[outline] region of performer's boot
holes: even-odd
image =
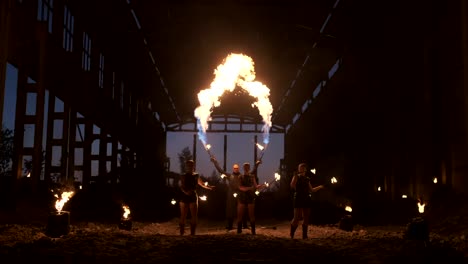
[[[299,225],[295,225],[291,224],[290,233],[291,240],[292,239],[294,239],[294,235],[296,230],[298,226]]]
[[[303,239],[307,239],[308,237],[308,225],[302,225],[302,237]]]
[[[252,235],[256,235],[255,222],[251,222],[250,224],[251,226],[251,231]]]
[[[185,227],[185,225],[183,224],[179,224],[179,227],[180,235],[184,235]]]
[[[238,234],[242,233],[242,222],[238,222],[237,225],[237,232]]]
[[[196,231],[196,224],[191,224],[190,229],[190,233],[191,235],[195,235]]]

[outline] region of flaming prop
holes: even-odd
[[[68,234],[70,230],[70,213],[67,211],[62,211],[63,208],[66,202],[73,196],[74,192],[70,191],[68,192],[64,192],[59,195],[54,193],[54,195],[57,199],[55,205],[56,212],[52,212],[48,217],[48,220],[46,230],[46,234],[51,237],[59,237]]]
[[[250,96],[254,97],[258,100],[253,103],[252,107],[256,106],[263,119],[264,125],[262,129],[263,135],[263,142],[268,145],[269,139],[269,130],[272,124],[271,119],[273,108],[269,100],[270,89],[260,82],[254,81],[256,77],[254,69],[254,63],[252,59],[245,55],[232,53],[225,58],[222,64],[218,65],[217,69],[214,71],[215,77],[209,88],[202,90],[198,94],[198,99],[200,104],[195,110],[194,114],[197,120],[198,135],[206,149],[207,144],[206,135],[206,131],[208,127],[208,123],[213,107],[217,107],[221,104],[219,100],[225,91],[232,92],[237,86],[248,92]]]
[[[210,150],[211,149],[211,145],[210,144],[206,144],[206,146],[204,143],[205,150],[206,150],[210,157],[210,158],[214,157]]]
[[[420,216],[413,218],[407,225],[406,234],[405,232],[406,238],[413,239],[422,240],[426,243],[428,241],[429,237],[429,225],[426,219],[422,215],[424,214],[425,208],[425,203],[420,200],[422,199],[418,199],[418,204],[417,202],[418,209]]]
[[[122,208],[124,211],[123,215],[119,224],[119,229],[121,229],[129,231],[132,229],[132,222],[129,216],[130,215],[130,211],[129,206],[125,205],[123,205]]]
[[[256,145],[261,152],[259,159],[261,161],[265,152],[266,146],[268,145],[263,146],[258,143],[256,143]]]
[[[352,211],[352,207],[348,205],[346,205],[344,209],[345,209],[346,213],[341,219],[339,222],[339,228],[346,231],[352,231],[354,226],[353,220],[351,215]]]

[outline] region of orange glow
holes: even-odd
[[[129,206],[125,205],[123,205],[122,209],[123,207],[124,211],[123,218],[126,219],[127,219],[130,214],[130,211]]]
[[[56,210],[60,213],[62,211],[63,207],[68,200],[73,196],[74,192],[70,191],[71,192],[63,192],[60,196],[60,198],[58,194],[53,195],[57,198],[55,205]]]

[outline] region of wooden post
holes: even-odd
[[[224,154],[223,169],[225,172],[227,168],[227,163],[226,165],[227,161],[227,135],[224,135],[224,149],[223,147]]]
[[[0,45],[0,98],[4,98],[5,90],[6,70],[6,66],[8,54],[9,41],[10,19],[10,9],[11,1],[8,0],[4,1],[0,1],[0,38],[2,41],[2,45]],[[3,124],[3,110],[4,104],[3,99],[0,102],[0,123]]]
[[[197,134],[194,134],[193,137],[193,159],[196,165],[196,155],[197,139]]]
[[[255,142],[254,147],[254,160],[253,164],[254,166],[257,160],[257,141],[258,143],[257,135],[255,135],[254,138],[254,144]]]

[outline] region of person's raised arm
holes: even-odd
[[[211,157],[210,159],[211,163],[212,161],[216,169],[219,173],[225,174],[227,175],[228,173],[223,170],[220,166],[218,162],[215,157]]]

